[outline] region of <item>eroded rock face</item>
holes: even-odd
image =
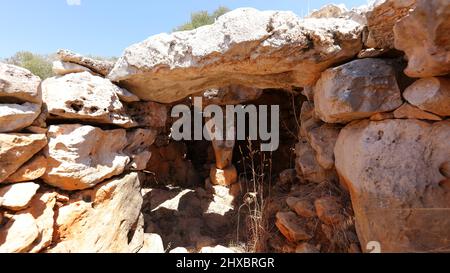
[[[396,23],[394,28],[395,40],[395,48],[404,51],[408,59],[408,66],[404,73],[410,77],[427,77],[445,75],[450,73],[450,39],[448,34],[450,30],[449,18],[450,14],[450,2],[446,0],[417,0],[417,5],[414,11]]]
[[[30,126],[39,115],[41,111],[42,98],[39,86],[40,82],[40,78],[34,75],[29,71],[25,69],[11,65],[0,63],[0,133],[11,132],[15,132],[28,126]]]
[[[122,93],[121,89],[110,82],[110,81],[100,77],[94,76],[86,71],[82,73],[74,73],[59,77],[49,78],[42,83],[43,99],[50,115],[49,118],[75,120],[80,120],[108,124],[114,124],[127,128],[137,126],[126,113],[125,107],[119,99],[118,93]]]
[[[60,75],[62,76],[67,74],[74,73],[88,72],[92,74],[96,74],[93,71],[88,68],[78,64],[74,63],[67,62],[61,61],[54,61],[52,64],[52,70],[56,75]]]
[[[21,182],[32,181],[37,179],[41,177],[45,173],[47,166],[47,162],[46,158],[42,155],[37,155],[31,159],[23,165],[13,174],[7,178],[6,183],[16,183]]]
[[[369,58],[356,60],[334,68],[331,68],[322,73],[321,77],[314,88],[314,102],[317,115],[324,121],[330,123],[345,123],[355,120],[369,117],[379,112],[385,112],[393,110],[400,106],[402,103],[400,91],[396,79],[396,72],[393,66],[387,61],[380,59],[371,59]]]
[[[216,105],[236,105],[255,100],[259,98],[262,94],[263,90],[255,88],[236,85],[230,85],[230,86],[219,88],[213,88],[208,90],[203,93],[203,101],[205,105],[215,104]]]
[[[43,148],[47,143],[47,137],[43,134],[0,134],[0,182],[2,182],[15,172],[25,163],[30,159]]]
[[[116,64],[108,78],[124,86],[142,99],[166,103],[174,102],[193,94],[212,88],[226,86],[231,83],[260,88],[289,88],[293,86],[305,86],[314,84],[320,73],[332,64],[348,59],[356,55],[362,47],[360,36],[363,26],[353,20],[339,19],[309,19],[303,20],[290,12],[259,11],[251,8],[234,10],[219,18],[215,24],[202,27],[192,31],[178,32],[153,36],[143,42],[130,46]]]
[[[388,120],[373,122],[366,120],[350,124],[341,131],[335,148],[336,168],[342,180],[349,189],[355,214],[358,234],[362,246],[366,246],[369,241],[376,241],[380,243],[382,252],[432,252],[448,250],[448,243],[450,236],[450,204],[449,177],[443,170],[449,161],[450,148],[448,140],[450,136],[450,125],[448,121],[437,122],[432,124],[416,120]]]
[[[44,151],[48,164],[45,175],[42,177],[45,182],[53,186],[66,190],[79,190],[92,187],[106,179],[110,178],[123,172],[130,159],[123,151],[127,143],[126,131],[122,129],[110,130],[104,130],[95,127],[76,124],[66,125],[50,126],[48,133],[49,143]]]
[[[57,54],[60,60],[64,62],[73,63],[88,68],[96,73],[101,74],[99,75],[105,76],[109,73],[114,65],[114,63],[109,61],[98,60],[83,56],[79,54],[72,52],[68,50],[58,50]]]
[[[23,253],[27,251],[32,248],[33,242],[37,239],[39,235],[39,231],[34,218],[29,214],[23,214],[15,216],[7,222],[7,224],[0,229],[0,253]]]
[[[12,210],[16,211],[24,209],[27,207],[33,197],[36,193],[40,186],[38,184],[31,182],[26,183],[22,183],[14,184],[6,186],[0,188],[0,206]]]
[[[111,253],[136,252],[142,248],[144,239],[143,232],[143,219],[140,212],[143,200],[140,191],[140,182],[137,173],[131,173],[121,177],[107,181],[97,186],[91,190],[82,191],[70,196],[70,200],[68,204],[60,208],[55,226],[58,236],[55,243],[48,252],[67,252],[86,253],[96,252]]]
[[[0,104],[0,132],[4,133],[17,131],[31,125],[35,119],[39,116],[41,109],[41,105],[26,102],[22,104]]]
[[[37,104],[42,103],[41,95],[39,90],[40,78],[34,75],[29,71],[23,68],[8,64],[0,63],[0,101],[3,102],[7,100],[15,102],[31,102]]]
[[[441,77],[433,77],[427,78],[420,79],[415,82],[405,90],[403,94],[404,98],[410,103],[418,107],[423,110],[442,116],[450,116],[450,79]]]
[[[380,0],[375,2],[373,7],[368,11],[366,15],[369,32],[368,38],[366,42],[366,45],[371,48],[388,49],[394,48],[394,35],[393,28],[397,21],[409,14],[410,10],[415,7],[416,0]]]

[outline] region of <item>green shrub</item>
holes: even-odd
[[[217,9],[211,14],[210,14],[206,11],[201,11],[195,12],[191,14],[191,21],[176,28],[174,31],[179,31],[192,30],[205,25],[209,25],[214,23],[217,18],[226,13],[230,11],[227,7],[222,6]]]

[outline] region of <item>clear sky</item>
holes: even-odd
[[[205,10],[212,11],[222,5],[233,9],[241,7],[252,7],[262,10],[290,10],[299,15],[305,15],[308,10],[308,0],[159,0],[155,1],[147,0],[0,0],[0,31],[2,38],[0,44],[0,58],[8,57],[21,50],[25,50],[43,54],[53,53],[60,48],[66,48],[84,54],[89,54],[103,56],[120,56],[122,52],[127,46],[143,40],[152,35],[164,32],[170,32],[177,26],[189,21],[190,15],[194,11]],[[366,4],[367,0],[310,0],[310,10],[315,9],[329,3],[343,3],[349,8],[355,7]]]

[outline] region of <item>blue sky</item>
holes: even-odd
[[[175,27],[188,21],[192,12],[200,10],[212,11],[219,6],[223,5],[232,9],[240,7],[253,7],[262,10],[291,10],[299,15],[307,13],[308,7],[307,0],[161,0],[157,1],[143,0],[0,0],[0,31],[2,38],[0,45],[0,58],[8,57],[21,50],[26,50],[42,54],[52,53],[61,48],[67,48],[80,53],[104,56],[120,56],[123,49],[132,44],[143,40],[152,35],[164,32],[169,32]],[[328,3],[344,3],[349,8],[366,4],[367,0],[310,0],[310,10],[318,8]]]

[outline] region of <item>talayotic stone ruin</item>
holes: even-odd
[[[43,81],[25,69],[0,63],[0,252],[22,252],[41,253],[70,252],[210,253],[275,252],[291,253],[364,252],[450,252],[450,0],[381,0],[371,6],[349,10],[331,4],[302,18],[289,11],[260,11],[250,8],[237,9],[222,16],[213,24],[195,30],[155,35],[126,49],[116,63],[95,60],[67,50],[59,51],[53,70],[58,75]],[[170,137],[175,118],[170,116],[172,107],[184,104],[192,110],[194,97],[202,97],[204,105],[279,105],[280,148],[270,153],[259,151],[259,141],[176,141]]]

